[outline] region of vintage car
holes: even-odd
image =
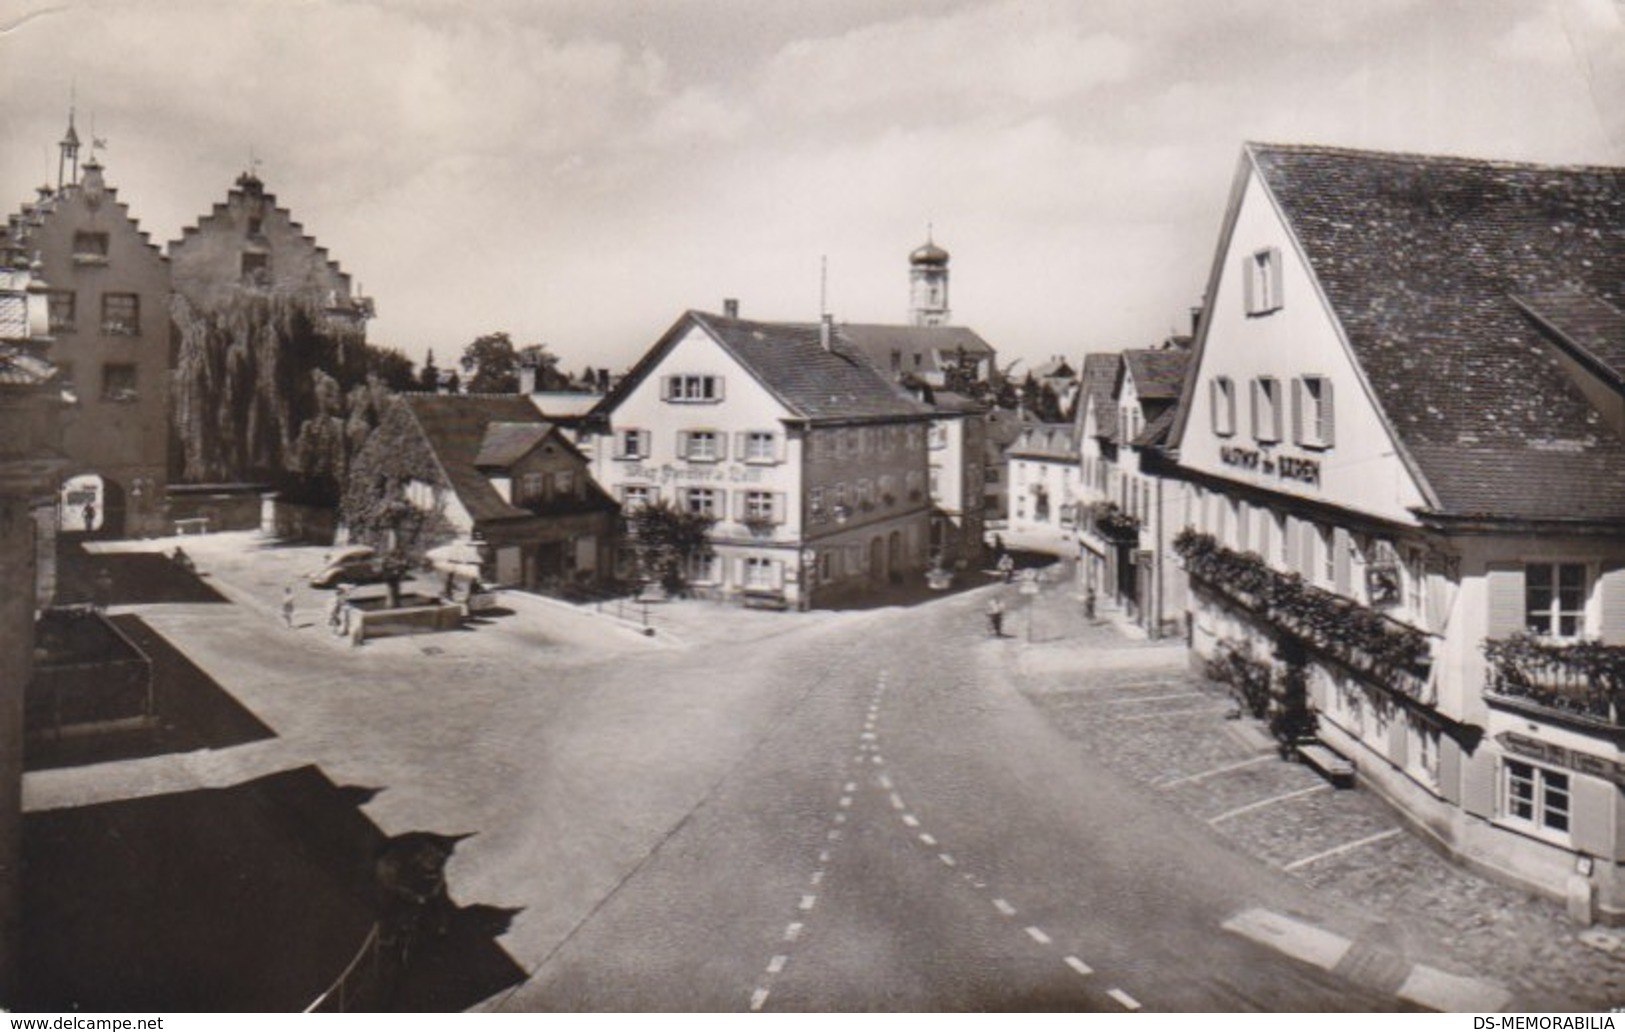
[[[324,567],[310,576],[309,581],[312,586],[322,588],[333,587],[341,583],[368,583],[383,579],[384,573],[382,560],[371,547],[355,546],[334,551],[326,557]]]

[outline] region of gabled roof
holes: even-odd
[[[1141,349],[1123,351],[1124,364],[1133,377],[1137,395],[1142,401],[1177,400],[1182,390],[1191,355],[1188,351],[1164,349]]]
[[[1121,353],[1088,353],[1084,358],[1080,383],[1081,398],[1077,411],[1079,436],[1083,431],[1083,423],[1091,401],[1097,413],[1103,413],[1113,407],[1113,396],[1122,360]],[[1114,440],[1116,418],[1101,419],[1096,420],[1101,423],[1102,437],[1108,440]]]
[[[1244,175],[1254,169],[1293,234],[1406,461],[1440,515],[1537,519],[1625,519],[1625,448],[1563,370],[1552,346],[1513,298],[1580,294],[1617,308],[1625,285],[1625,169],[1547,166],[1318,147],[1248,144],[1224,233],[1232,228]],[[1213,276],[1229,254],[1223,240]],[[1199,348],[1209,337],[1204,319]]]
[[[974,331],[962,326],[921,326],[890,324],[841,323],[836,326],[837,335],[867,355],[883,372],[890,369],[892,352],[910,356],[917,354],[924,356],[920,371],[940,371],[960,350],[975,359],[995,357],[995,349]],[[914,371],[911,362],[905,365],[905,371]]]
[[[491,422],[487,426],[474,462],[476,468],[508,468],[533,450],[545,438],[553,432],[553,426],[546,422]]]
[[[1515,297],[1514,302],[1597,372],[1612,380],[1617,387],[1625,386],[1625,312],[1600,298],[1570,291],[1558,291]]]
[[[515,394],[446,395],[423,393],[404,393],[398,396],[409,410],[459,500],[476,522],[535,517],[531,511],[509,504],[480,470],[482,459],[501,454],[515,461],[531,449],[513,452],[537,428],[544,437],[554,429],[540,417],[527,397]],[[587,507],[614,506],[589,479]],[[571,444],[559,435],[558,441],[581,459]],[[507,463],[493,462],[483,464],[501,466]]]
[[[830,350],[821,345],[821,327],[815,324],[770,323],[730,318],[691,310],[682,316],[594,410],[607,414],[658,367],[672,347],[694,326],[706,333],[772,394],[795,419],[827,422],[910,420],[930,418],[932,408],[912,398],[878,372],[863,355],[838,332],[834,334]]]
[[[1143,448],[1156,447],[1165,443],[1177,416],[1177,406],[1170,404],[1165,407],[1146,424],[1132,442],[1133,446]]]
[[[1007,451],[1010,456],[1035,459],[1076,461],[1078,457],[1076,444],[1075,429],[1072,423],[1029,423],[1022,426],[1020,435]]]

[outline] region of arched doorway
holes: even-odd
[[[127,511],[126,493],[117,482],[94,473],[80,473],[65,480],[59,492],[58,525],[63,533],[83,536],[124,537]]]

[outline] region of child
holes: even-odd
[[[281,608],[283,621],[287,628],[292,629],[294,625],[293,620],[295,605],[293,587],[285,586]]]

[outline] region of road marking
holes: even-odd
[[[1122,990],[1117,988],[1109,989],[1107,994],[1127,1010],[1134,1011],[1141,1009],[1141,1005],[1131,996]]]
[[[1207,819],[1210,825],[1277,803],[1308,795],[1332,788],[1329,784],[1323,783],[1308,788],[1282,794],[1236,808]]]
[[[843,812],[837,812],[833,817],[833,822],[837,824],[844,824],[848,816]]]
[[[1206,697],[1207,693],[1201,692],[1183,692],[1179,693],[1122,699],[1104,700],[1098,703],[1103,706],[1135,704],[1199,697]]]
[[[789,959],[787,955],[775,955],[770,961],[766,969],[768,974],[778,974],[783,971]]]
[[[1264,762],[1270,762],[1278,760],[1278,756],[1273,753],[1267,753],[1256,757],[1189,775],[1158,783],[1154,786],[1164,789],[1201,780]]]
[[[826,849],[819,852],[818,859],[820,863],[827,863],[829,860],[831,855],[830,850]]]
[[[1423,964],[1416,964],[1397,993],[1400,998],[1446,1013],[1495,1012],[1504,1009],[1511,1000],[1511,994],[1500,985],[1468,977],[1449,974]]]
[[[939,859],[947,866],[952,867],[956,866],[956,859],[949,854],[945,853],[939,854]]]
[[[1090,975],[1094,972],[1088,965],[1075,956],[1070,955],[1064,958],[1065,964],[1079,974],[1086,976]]]
[[[900,796],[895,792],[890,794],[890,800],[891,804],[895,809],[900,810],[906,809],[904,802]]]
[[[918,836],[921,842],[929,846],[935,846],[939,843],[934,837],[927,833],[922,833]]]
[[[1002,898],[995,898],[992,902],[996,909],[1002,914],[1007,917],[1014,916],[1017,912],[1014,907]]]
[[[919,820],[910,814],[904,814],[901,819],[906,826],[913,828],[919,826]]]
[[[1133,722],[1182,716],[1209,715],[1224,712],[1228,712],[1233,708],[1228,704],[1215,705],[1135,714],[1113,718],[1118,723]]]
[[[806,894],[801,897],[799,909],[804,912],[812,910],[816,903],[817,895],[810,894]]]
[[[752,1011],[760,1011],[767,1000],[769,992],[766,988],[758,988],[753,993],[751,999],[750,1007]]]
[[[810,878],[810,884],[815,886],[821,883],[825,873],[821,870],[813,872]]]
[[[1041,929],[1035,926],[1027,926],[1024,930],[1034,941],[1042,945],[1048,945],[1052,943],[1052,939]]]
[[[1300,859],[1283,865],[1282,869],[1286,871],[1294,871],[1320,860],[1325,859],[1380,841],[1402,834],[1402,828],[1396,828],[1368,836]]]
[[[877,752],[873,757],[873,763],[877,765],[882,765],[884,761],[880,755]]]
[[[857,791],[857,786],[855,782],[847,782],[843,787],[843,792],[850,793]]]
[[[787,925],[784,935],[784,941],[791,942],[797,941],[804,926],[801,922],[793,922]]]
[[[878,781],[882,788],[889,791],[894,787],[892,782],[888,775],[883,774],[879,776]]]
[[[840,829],[831,829],[827,834],[827,839],[831,841],[837,841],[842,837],[842,833]]]
[[[842,796],[839,801],[839,805],[842,809],[851,807],[853,801],[851,796]]]
[[[877,736],[873,731],[865,731],[860,735],[860,739],[864,741],[875,741]]]

